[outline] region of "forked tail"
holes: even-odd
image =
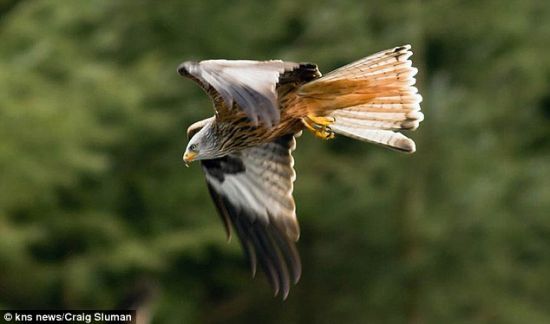
[[[345,66],[331,72],[321,78],[306,84],[300,88],[298,93],[301,98],[301,108],[307,111],[307,117],[303,119],[307,127],[315,131],[320,129],[353,138],[382,145],[402,151],[411,153],[415,151],[415,144],[411,139],[396,131],[403,130],[415,130],[424,117],[420,109],[422,98],[414,86],[417,69],[413,67],[409,58],[412,54],[410,44],[377,53]],[[321,137],[330,138],[323,135]]]

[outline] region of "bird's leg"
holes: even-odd
[[[334,138],[335,136],[334,132],[330,129],[330,125],[335,121],[334,117],[320,116],[308,115],[302,119],[303,124],[316,136],[322,139],[328,140]]]

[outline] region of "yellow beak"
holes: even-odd
[[[186,164],[192,162],[195,158],[197,154],[197,153],[190,151],[186,151],[183,156],[183,159]]]

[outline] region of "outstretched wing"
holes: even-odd
[[[287,83],[301,76],[307,77],[312,69],[318,73],[316,66],[311,64],[301,64],[279,60],[263,61],[239,60],[207,60],[199,62],[184,62],[178,68],[178,72],[182,75],[190,78],[195,81],[213,98],[218,117],[222,118],[235,113],[232,109],[236,106],[246,113],[249,118],[255,122],[259,121],[271,126],[279,122],[280,116],[278,105],[277,85],[281,76]],[[300,73],[291,73],[295,70]]]
[[[270,143],[264,144],[216,159],[201,161],[211,196],[225,225],[228,236],[231,235],[231,223],[250,262],[254,276],[257,263],[267,275],[276,296],[280,290],[285,298],[288,294],[291,282],[296,283],[301,276],[301,262],[295,244],[299,237],[299,230],[292,193],[295,174],[291,152],[295,147],[294,135],[286,135]]]

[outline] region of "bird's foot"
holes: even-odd
[[[308,115],[302,119],[303,124],[316,136],[322,139],[328,140],[334,138],[335,136],[334,132],[331,130],[330,125],[335,121],[334,117],[318,116]]]

